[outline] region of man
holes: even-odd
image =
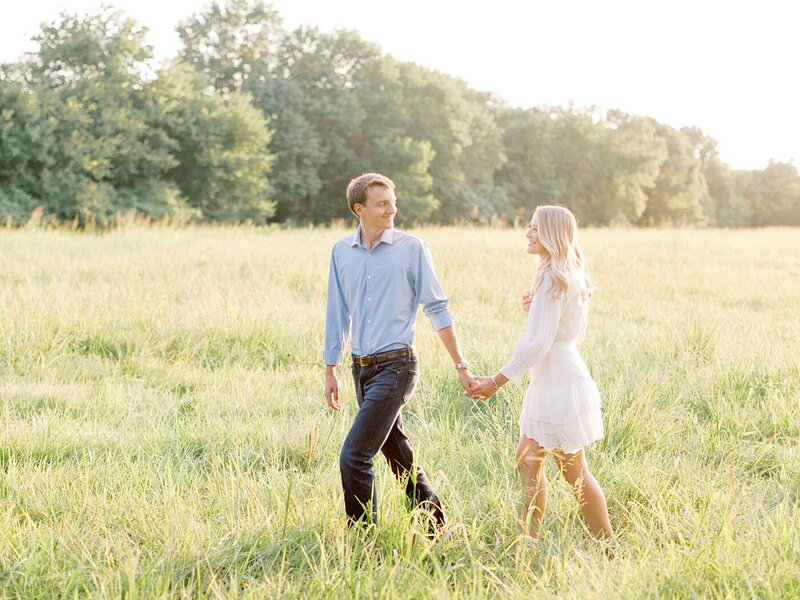
[[[382,174],[367,173],[349,182],[346,194],[349,206],[360,222],[355,233],[337,242],[332,250],[329,274],[324,359],[326,366],[325,397],[331,409],[340,410],[336,367],[342,360],[344,345],[351,330],[352,369],[359,409],[339,455],[346,514],[350,522],[378,523],[377,498],[372,467],[374,457],[380,450],[384,454],[394,475],[405,484],[407,495],[414,506],[421,505],[430,512],[434,525],[440,528],[446,523],[439,497],[424,473],[415,463],[411,444],[404,430],[401,409],[411,396],[418,378],[418,361],[413,345],[415,316],[420,303],[454,362],[460,384],[468,391],[474,380],[461,353],[447,299],[434,273],[431,256],[423,241],[393,228],[397,208],[394,183]]]

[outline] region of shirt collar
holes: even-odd
[[[381,243],[393,244],[395,235],[395,228],[385,229],[382,235],[376,246]],[[363,245],[361,239],[361,228],[359,224],[352,238],[350,245],[352,247],[360,245]]]
[[[384,231],[379,242],[381,242],[392,245],[394,240],[395,234],[395,229],[391,228]]]
[[[354,247],[360,245],[361,235],[361,231],[360,224],[355,231],[350,243],[351,247]]]

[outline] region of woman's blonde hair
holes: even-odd
[[[578,231],[577,220],[571,211],[565,207],[556,205],[541,205],[536,208],[531,222],[538,227],[538,239],[548,254],[540,260],[534,284],[534,294],[543,282],[546,274],[550,274],[553,281],[552,295],[559,300],[565,298],[571,280],[579,285],[582,298],[589,299],[596,289],[587,273],[586,260],[578,240]]]

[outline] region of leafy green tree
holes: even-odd
[[[249,97],[232,90],[224,99],[221,94],[210,92],[208,82],[191,68],[176,64],[158,73],[151,71],[151,49],[143,44],[145,30],[118,11],[105,7],[99,13],[82,17],[63,13],[58,21],[44,25],[37,39],[40,50],[20,63],[3,67],[0,83],[4,86],[2,120],[3,139],[0,151],[0,207],[17,220],[35,204],[60,218],[109,223],[119,211],[137,210],[154,216],[264,222],[274,214],[274,203],[268,200],[269,183],[266,176],[272,160],[267,148],[271,136],[262,113],[251,107]]]
[[[357,157],[353,175],[369,171],[377,171],[390,175],[397,185],[400,208],[397,221],[401,224],[427,220],[440,206],[432,192],[433,180],[429,170],[435,154],[428,140],[417,140],[407,134],[407,116],[404,108],[403,87],[397,62],[389,56],[383,55],[378,47],[363,40],[355,31],[341,31],[331,40],[333,61],[337,72],[343,76],[341,83],[356,99],[360,107],[361,125],[349,134],[349,142]],[[343,188],[335,191],[338,195],[337,202],[343,204]]]
[[[413,140],[428,141],[434,154],[429,170],[433,180],[433,195],[440,205],[435,214],[436,220],[442,222],[462,221],[476,212],[486,215],[491,213],[494,184],[494,173],[505,161],[500,130],[492,115],[487,97],[470,91],[462,81],[424,68],[412,63],[401,63],[399,67],[403,90],[403,104],[406,120],[405,131]]]
[[[646,190],[652,187],[666,154],[665,142],[654,136],[654,130],[648,121],[615,110],[603,115],[592,109],[578,110],[572,107],[563,108],[520,110],[501,110],[498,119],[505,131],[504,142],[509,161],[496,175],[497,183],[505,190],[506,206],[528,214],[537,204],[560,203],[571,208],[583,224],[603,225],[616,221],[637,222],[645,208]]]
[[[47,165],[46,147],[52,125],[45,117],[46,111],[35,94],[28,92],[22,84],[0,79],[0,217],[18,223],[24,221],[41,202],[38,175]]]
[[[276,10],[260,0],[230,0],[222,6],[216,0],[196,14],[188,18],[178,25],[176,29],[183,44],[178,56],[204,74],[214,89],[226,94],[238,90],[248,91],[247,84],[262,83],[276,74],[281,47],[286,37],[282,19]]]
[[[330,152],[331,145],[320,125],[311,103],[325,108],[325,100],[316,98],[320,90],[292,74],[292,70],[312,49],[304,46],[301,32],[293,37],[283,29],[282,21],[276,12],[260,1],[235,0],[222,7],[216,2],[181,23],[178,30],[184,45],[180,55],[206,77],[216,91],[227,94],[234,90],[241,90],[250,94],[254,104],[270,121],[271,135],[271,150],[276,158],[271,182],[278,220],[313,220],[324,181],[321,170]]]
[[[642,224],[705,224],[708,220],[703,208],[709,204],[707,183],[702,171],[702,164],[687,134],[650,119],[656,129],[656,134],[666,142],[668,153],[667,159],[663,164],[654,186],[647,194],[647,206],[641,220]]]
[[[707,182],[709,194],[713,200],[712,210],[709,214],[710,220],[710,225],[722,227],[742,227],[750,225],[751,207],[746,198],[742,196],[737,186],[734,171],[716,156],[710,159],[704,166],[704,176]]]
[[[267,121],[258,109],[251,105],[249,96],[236,92],[229,93],[227,100],[208,90],[207,80],[190,66],[177,61],[159,73],[159,77],[146,91],[146,97],[151,108],[151,126],[166,133],[171,141],[172,166],[164,175],[176,184],[187,204],[205,219],[220,221],[251,221],[264,224],[274,213],[275,203],[269,199],[269,183],[267,177],[273,158],[268,148],[271,135]]]
[[[496,120],[503,133],[502,140],[507,161],[494,174],[495,186],[502,202],[496,205],[497,209],[509,215],[520,213],[527,215],[538,205],[559,202],[564,186],[557,178],[553,155],[552,140],[555,128],[554,121],[546,111],[534,108],[527,110],[502,107],[496,111]]]
[[[365,41],[354,31],[340,31],[334,34],[324,34],[313,28],[300,27],[286,36],[280,71],[287,77],[264,87],[278,89],[291,85],[295,93],[293,104],[261,104],[277,113],[279,121],[287,113],[311,129],[313,145],[309,154],[301,140],[285,150],[291,156],[311,156],[313,160],[311,174],[306,180],[318,182],[316,192],[305,195],[295,194],[290,214],[292,218],[301,221],[325,222],[336,218],[352,218],[343,195],[351,177],[367,171],[383,171],[396,181],[403,205],[399,221],[427,218],[438,206],[431,193],[432,180],[427,170],[435,154],[426,140],[416,140],[405,133],[406,125],[403,110],[399,72],[391,59],[382,55],[378,47]]]
[[[750,204],[737,191],[732,169],[720,160],[716,140],[705,134],[700,128],[692,127],[681,130],[687,137],[693,147],[694,156],[700,161],[702,173],[708,186],[708,192],[707,201],[704,206],[704,212],[708,216],[710,226],[737,227],[747,226],[750,222]]]
[[[616,221],[635,223],[640,219],[646,209],[648,193],[655,185],[662,166],[668,155],[667,144],[657,134],[649,119],[629,115],[621,111],[611,110],[597,125],[602,132],[595,156],[599,162],[597,184],[594,186],[591,219],[594,224],[606,224]]]
[[[381,170],[393,176],[401,187],[405,208],[400,214],[407,218],[425,218],[438,206],[431,193],[432,181],[427,170],[434,155],[427,140],[415,140],[405,132],[405,123],[398,95],[386,95],[387,88],[402,89],[394,62],[354,32],[343,31],[327,35],[314,28],[301,27],[291,32],[284,31],[278,15],[259,2],[236,1],[221,8],[215,4],[183,23],[179,29],[185,46],[182,55],[210,78],[215,88],[227,93],[238,88],[251,94],[255,105],[269,118],[273,132],[270,149],[276,156],[271,182],[277,203],[276,219],[298,222],[322,222],[350,216],[343,194],[350,177],[368,170]]]
[[[24,121],[12,116],[5,122],[9,138],[27,139],[27,149],[16,157],[29,167],[26,174],[17,176],[12,186],[40,204],[48,212],[64,219],[99,219],[101,223],[111,218],[115,212],[128,209],[139,188],[150,186],[171,163],[162,133],[147,127],[144,110],[137,96],[145,85],[151,51],[143,42],[145,30],[113,9],[106,8],[97,14],[81,17],[64,13],[57,21],[43,25],[41,33],[34,38],[39,44],[39,51],[15,65],[7,65],[3,70],[3,80],[20,86],[10,99],[16,102],[17,116],[25,115]]]
[[[791,226],[800,225],[800,176],[792,163],[770,161],[767,167],[761,171],[739,171],[736,175],[738,192],[746,199],[750,206],[751,216],[750,225],[757,227],[775,225]]]
[[[305,94],[300,83],[289,79],[277,78],[266,84],[259,84],[251,88],[256,104],[264,114],[270,114],[270,125],[273,133],[270,149],[276,156],[272,175],[273,195],[277,202],[276,219],[281,222],[290,221],[312,221],[315,204],[323,185],[320,169],[327,155],[327,148],[323,141],[323,133],[318,130],[310,115],[306,114],[304,108]]]
[[[349,69],[354,68],[348,56],[338,52],[335,35],[323,34],[317,28],[300,27],[289,35],[285,44],[285,52],[282,58],[284,71],[298,84],[302,95],[301,105],[304,118],[314,128],[319,145],[321,159],[317,168],[320,186],[316,195],[298,199],[294,213],[300,221],[326,222],[336,218],[349,218],[350,213],[343,196],[348,182],[361,167],[356,141],[363,119],[363,114],[356,97],[345,84],[350,76]]]

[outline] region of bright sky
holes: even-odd
[[[304,23],[328,30],[345,27],[355,29],[398,59],[411,61],[460,77],[474,88],[494,91],[517,107],[551,104],[619,108],[631,113],[651,116],[674,127],[697,126],[716,139],[722,159],[735,168],[762,169],[771,159],[800,162],[800,5],[792,0],[659,0],[495,0],[479,3],[461,0],[276,0],[272,3],[290,28]],[[97,0],[31,0],[4,12],[0,25],[0,61],[7,62],[36,47],[29,40],[43,21],[54,20],[61,10],[83,13],[98,6]],[[115,5],[150,29],[149,40],[161,60],[175,55],[179,44],[174,25],[208,4],[207,0],[116,0]]]

